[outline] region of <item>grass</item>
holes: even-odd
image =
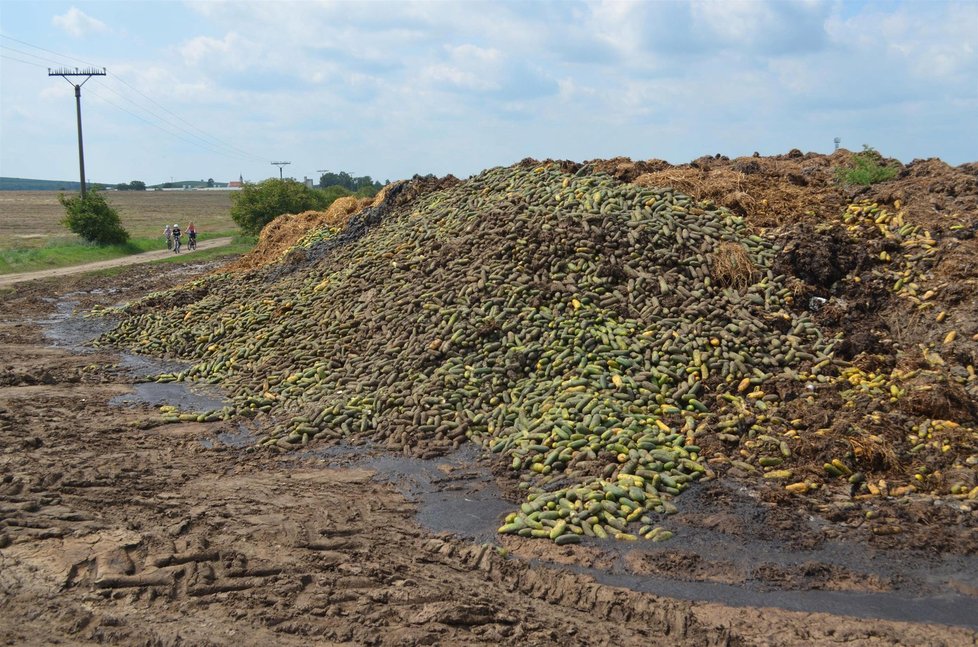
[[[0,274],[18,273],[71,266],[112,259],[150,251],[157,251],[165,248],[162,236],[134,238],[124,245],[98,246],[89,244],[77,238],[55,238],[43,247],[30,247],[7,249],[0,249]],[[239,236],[236,231],[224,231],[198,235],[198,241],[230,236],[237,238],[231,245],[244,245],[247,250],[254,245],[253,238]],[[230,247],[223,247],[218,250],[204,250],[192,253],[197,257],[218,251],[223,254],[229,253]]]
[[[837,179],[844,184],[866,186],[891,179],[897,175],[899,169],[894,166],[883,163],[883,158],[875,149],[864,145],[862,152],[854,154],[852,158],[852,166],[836,168],[835,171]]]

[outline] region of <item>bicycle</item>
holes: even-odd
[[[192,251],[196,250],[197,244],[195,235],[189,236],[187,247],[188,251]]]
[[[170,251],[173,247],[173,240],[172,236],[168,235],[165,236],[166,242],[166,249]]]
[[[173,248],[174,253],[179,253],[180,251],[181,244],[180,237],[174,237],[174,250]]]

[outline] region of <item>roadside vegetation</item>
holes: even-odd
[[[140,253],[165,249],[162,236],[133,238],[122,244],[98,246],[77,239],[53,240],[45,247],[0,249],[0,274],[27,272],[71,266],[107,260]],[[233,230],[205,233],[198,235],[198,241],[232,236],[234,240],[232,246],[240,245],[239,253],[250,249],[254,244],[254,237],[243,235]],[[201,250],[175,255],[178,259],[193,260],[201,260],[202,256],[216,250]],[[221,253],[229,253],[230,246],[220,247]]]
[[[98,191],[92,190],[83,195],[71,196],[60,194],[58,198],[66,213],[61,223],[88,243],[99,246],[116,245],[124,245],[129,239],[129,232],[122,227],[118,211],[109,205]]]

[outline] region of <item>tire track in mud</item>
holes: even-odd
[[[367,468],[249,451],[216,444],[209,450],[201,441],[234,430],[221,423],[153,426],[157,411],[147,406],[113,407],[107,403],[132,381],[109,369],[81,370],[97,361],[110,367],[115,360],[106,355],[81,355],[69,349],[32,353],[43,341],[36,327],[21,325],[30,299],[0,300],[0,342],[7,351],[0,373],[11,377],[0,392],[0,643],[49,644],[56,641],[165,644],[319,644],[571,645],[686,644],[694,645],[813,644],[842,641],[856,645],[909,644],[949,645],[974,643],[975,635],[966,629],[690,602],[601,584],[592,576],[504,557],[496,548],[425,530],[416,521],[417,506]],[[52,377],[42,390],[37,383],[44,374]]]

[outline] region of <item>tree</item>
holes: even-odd
[[[324,209],[328,203],[324,192],[310,189],[304,184],[291,179],[278,179],[272,178],[257,184],[247,184],[231,196],[232,205],[230,212],[232,218],[245,234],[257,235],[266,224],[282,214],[291,213],[295,214],[310,210]]]
[[[117,183],[114,188],[117,190],[122,191],[126,191],[130,189],[130,185],[125,183]]]
[[[207,187],[209,188],[213,188],[215,183],[214,179],[213,178],[209,178],[207,181]]]
[[[352,192],[358,192],[363,189],[372,188],[378,191],[384,186],[377,182],[373,181],[369,175],[358,177],[354,177],[350,174],[344,171],[339,173],[326,172],[321,176],[319,186],[324,189],[328,187],[335,186],[342,187]]]
[[[134,180],[129,182],[128,186],[130,190],[139,191],[146,191],[146,185],[144,181]]]
[[[74,233],[79,235],[86,241],[100,245],[122,244],[128,241],[130,234],[123,228],[117,211],[109,205],[99,191],[93,188],[88,191],[84,196],[73,196],[69,197],[64,194],[59,194],[59,201],[66,210],[66,214],[61,223]]]

